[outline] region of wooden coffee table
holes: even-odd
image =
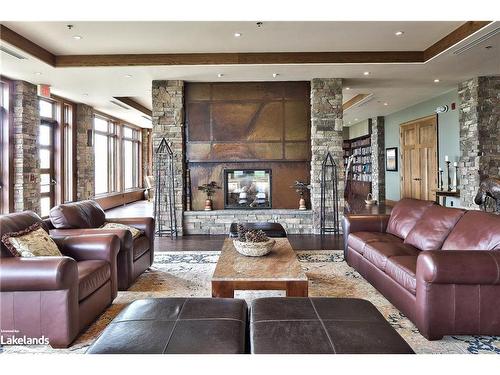
[[[212,277],[212,297],[234,298],[234,290],[286,290],[286,295],[290,297],[308,297],[308,280],[297,259],[296,255],[287,238],[275,238],[276,243],[271,253],[262,257],[247,257],[240,254],[235,250],[232,239],[228,238],[224,242],[223,248]]]

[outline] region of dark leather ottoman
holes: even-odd
[[[370,302],[359,299],[335,298],[262,298],[253,301],[251,307],[250,330],[251,352],[257,354],[358,354],[362,353],[383,354],[407,354],[414,353],[411,348],[403,339],[389,324],[374,306]]]
[[[246,353],[247,306],[245,300],[235,299],[189,298],[160,298],[139,300],[132,303],[121,312],[108,326],[88,350],[89,354],[123,354],[127,353],[142,354],[160,354],[164,353],[181,354],[237,354]]]
[[[277,223],[259,222],[261,223],[244,223],[245,228],[249,230],[261,230],[265,232],[268,237],[282,238],[287,237],[286,231],[281,224]],[[232,223],[230,227],[230,231],[229,236],[232,237],[238,237],[237,224],[239,223]]]

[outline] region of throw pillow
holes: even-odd
[[[55,243],[46,231],[41,227],[39,223],[36,223],[26,229],[18,232],[13,232],[4,234],[1,239],[4,244],[9,250],[13,256],[20,257],[51,256],[63,256]]]
[[[101,225],[100,229],[123,229],[128,230],[132,233],[132,238],[135,239],[140,236],[142,235],[143,231],[140,230],[134,227],[123,224],[121,223],[107,222],[102,226]]]

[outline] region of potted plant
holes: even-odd
[[[198,190],[202,191],[206,194],[207,198],[206,198],[204,210],[208,211],[212,210],[212,201],[211,197],[215,194],[216,190],[221,189],[221,187],[214,181],[209,182],[211,183],[204,184],[200,186],[198,186]]]
[[[300,199],[299,200],[299,210],[305,210],[307,209],[304,197],[306,191],[311,189],[311,186],[301,181],[295,181],[294,185],[290,187],[294,188],[299,195]]]

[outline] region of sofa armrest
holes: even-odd
[[[150,239],[154,239],[154,235],[155,225],[154,219],[151,217],[140,217],[136,218],[106,218],[106,222],[112,222],[119,223],[131,226],[144,231],[145,235]]]
[[[449,250],[440,250],[436,251],[427,251],[423,252],[418,256],[416,277],[425,283],[442,284],[464,284],[468,285],[489,284],[489,285],[500,284],[500,251]]]
[[[113,234],[100,234],[60,237],[54,238],[62,253],[73,258],[78,261],[93,260],[103,260],[109,262],[111,271],[111,276],[112,300],[116,297],[118,288],[117,267],[117,257],[121,244],[119,238]]]
[[[59,290],[69,289],[78,285],[78,275],[77,264],[75,260],[69,257],[5,257],[0,259],[0,291],[4,292],[25,291],[36,291]]]
[[[390,215],[344,215],[342,225],[343,223],[344,249],[344,257],[348,256],[347,255],[347,246],[349,234],[362,231],[373,232],[385,232],[389,221]]]
[[[125,229],[110,229],[88,228],[83,228],[79,229],[54,229],[50,230],[50,235],[53,239],[60,238],[64,238],[70,236],[95,235],[110,234],[114,234],[119,238],[122,248],[131,250],[133,242],[132,235],[130,231]]]

